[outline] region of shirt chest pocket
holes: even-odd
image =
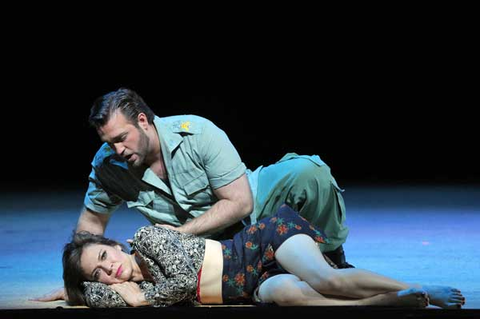
[[[184,194],[187,201],[197,204],[203,204],[210,203],[214,196],[211,188],[209,182],[207,175],[205,173],[201,173],[201,174],[194,178],[186,181],[183,185]]]
[[[127,207],[129,208],[148,207],[153,208],[153,201],[155,198],[155,192],[153,191],[141,191],[139,193],[136,201],[127,201]]]
[[[180,225],[179,221],[173,212],[175,210],[174,205],[171,201],[168,200],[156,195],[154,191],[148,191],[146,192],[141,192],[138,197],[137,201],[127,201],[126,203],[128,208],[134,208],[138,210],[152,223],[166,223],[174,225]]]

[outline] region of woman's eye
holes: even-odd
[[[106,251],[104,251],[101,256],[101,260],[105,260],[105,259],[107,255]]]
[[[95,271],[94,276],[93,274],[93,279],[96,281],[98,281],[99,275],[99,271]]]

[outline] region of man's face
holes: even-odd
[[[141,166],[143,164],[149,149],[149,139],[140,124],[138,127],[132,123],[119,111],[114,113],[106,124],[98,129],[97,131],[102,141],[107,142],[116,153],[126,159],[129,164],[135,167]],[[143,119],[143,114],[138,116]]]
[[[88,280],[100,282],[107,284],[121,283],[129,280],[132,278],[133,272],[132,264],[128,254],[127,254],[122,251],[120,246],[111,246],[99,244],[92,244],[84,247],[80,259],[80,266]]]

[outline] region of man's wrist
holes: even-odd
[[[184,233],[188,233],[187,229],[188,230],[187,226],[186,228],[185,225],[182,225],[175,228],[175,230],[177,230],[179,232]]]

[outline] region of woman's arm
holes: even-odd
[[[112,284],[110,287],[121,296],[126,303],[131,306],[135,307],[142,306],[147,306],[151,304],[145,299],[145,295],[138,284],[132,281],[127,281],[122,283],[116,284]]]
[[[191,236],[161,227],[147,226],[139,229],[135,235],[132,246],[145,260],[147,264],[156,263],[160,268],[148,267],[155,272],[151,274],[155,279],[155,283],[144,281],[139,284],[140,291],[134,287],[130,283],[110,286],[99,282],[84,282],[86,303],[89,307],[104,308],[148,305],[165,307],[183,301],[189,301],[196,295],[197,279],[196,267],[180,240],[180,236]],[[197,250],[204,250],[204,243],[203,238],[199,246]],[[190,249],[197,249],[195,246]]]
[[[181,236],[192,236],[190,235],[182,234],[177,231],[161,227],[147,226],[139,229],[134,236],[133,247],[141,256],[145,258],[152,275],[155,279],[155,284],[144,290],[145,298],[152,306],[168,306],[183,301],[188,301],[192,299],[196,296],[197,279],[197,273],[196,268],[192,259],[187,252],[180,239]],[[154,267],[153,262],[160,267]],[[204,250],[204,246],[198,248]]]
[[[108,285],[98,282],[83,282],[84,289],[84,293],[86,305],[90,307],[97,308],[107,308],[122,307],[126,307],[127,305],[123,298]]]

